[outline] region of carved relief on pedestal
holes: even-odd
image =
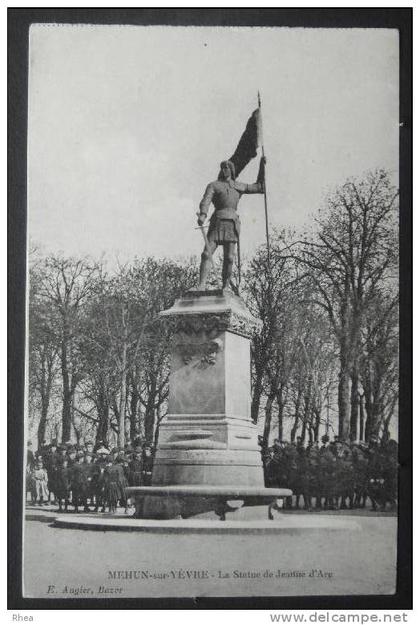
[[[228,309],[222,312],[216,313],[182,314],[176,314],[166,317],[161,317],[161,319],[169,330],[175,333],[182,332],[191,335],[195,335],[204,332],[210,336],[214,336],[222,332],[228,331],[250,339],[260,327],[261,322],[258,320],[249,316],[242,315],[235,311]]]
[[[189,343],[177,341],[175,344],[178,352],[186,365],[190,364],[193,360],[196,360],[196,366],[201,369],[203,369],[216,363],[217,356],[223,349],[223,342],[221,338],[216,338],[205,342],[195,343]]]

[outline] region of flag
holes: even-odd
[[[261,112],[258,107],[252,114],[247,123],[246,128],[240,139],[237,147],[233,155],[228,159],[235,165],[235,176],[237,177],[250,161],[253,158],[257,155],[257,148],[262,145],[262,127]]]

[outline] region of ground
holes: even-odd
[[[336,531],[314,530],[284,531],[278,534],[244,535],[180,535],[70,529],[59,529],[52,525],[57,507],[49,506],[44,508],[28,508],[26,516],[24,546],[24,596],[29,597],[120,597],[261,596],[391,594],[395,591],[396,568],[397,518],[395,514],[352,511],[352,519],[360,525],[360,531]],[[349,515],[348,510],[328,514]],[[286,514],[308,514],[301,511]]]

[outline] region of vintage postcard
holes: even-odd
[[[23,547],[23,597],[41,599],[115,599],[177,597],[300,597],[393,595],[396,591],[399,441],[399,239],[400,38],[395,28],[311,28],[33,23],[29,32],[27,189],[27,331]]]

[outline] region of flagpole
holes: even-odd
[[[267,197],[266,192],[265,169],[265,165],[264,168],[264,178],[263,183],[264,201],[265,213],[266,235],[267,258],[269,273],[271,277],[271,270],[270,247],[269,235],[268,220],[268,216]],[[262,126],[262,112],[260,92],[258,90],[258,106],[260,113],[260,122]],[[263,140],[261,145],[262,149],[262,157],[265,158],[264,145]]]

